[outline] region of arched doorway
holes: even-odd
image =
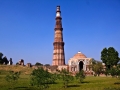
[[[79,70],[80,72],[83,68],[83,61],[80,61],[79,64]]]

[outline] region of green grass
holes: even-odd
[[[86,77],[86,78],[82,84],[80,84],[76,81],[70,82],[69,87],[65,89],[61,87],[63,86],[62,81],[57,81],[57,83],[55,84],[51,84],[49,89],[47,90],[104,90],[104,88],[109,88],[107,87],[115,88],[113,87],[117,88],[120,88],[120,84],[115,84],[117,85],[113,84],[116,82],[120,82],[120,80],[116,79],[117,78],[107,77],[96,77],[90,76]],[[21,75],[20,78],[16,84],[14,84],[15,90],[37,90],[37,88],[29,86],[30,76],[28,75]],[[5,82],[5,75],[0,75],[0,90],[8,90],[10,86],[6,80]]]
[[[8,66],[4,65],[0,65],[0,74],[6,74],[8,70],[9,72],[10,70],[13,71],[19,71],[23,74],[30,74],[32,72],[33,68],[30,68],[25,66],[13,65],[6,65]]]
[[[104,88],[108,88],[108,87],[113,88],[119,88],[119,89],[116,90],[120,90],[120,84],[120,80],[116,79],[118,78],[106,77],[101,77],[87,76],[84,81],[83,83],[79,84],[78,81],[75,80],[70,82],[68,88],[64,89],[63,86],[62,81],[58,80],[60,81],[56,81],[56,84],[51,84],[49,89],[47,90],[104,90]],[[18,82],[13,85],[15,89],[13,90],[40,90],[35,87],[30,86],[30,75],[29,75],[32,70],[32,68],[18,67],[18,66],[14,68],[15,67],[10,67],[6,69],[6,72],[3,67],[3,65],[1,70],[1,66],[0,69],[0,90],[12,90],[14,89],[9,89],[10,87],[9,83],[5,80],[5,77],[9,70],[15,70],[22,71],[22,72],[18,81]],[[118,84],[113,84],[117,82],[118,82],[119,82]],[[24,73],[27,72],[28,72],[28,74]],[[114,90],[112,89],[110,89],[110,90]],[[107,89],[105,89],[107,90],[109,90]]]

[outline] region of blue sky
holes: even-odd
[[[30,62],[33,64],[37,63],[35,62],[40,62],[44,64],[52,64],[53,49],[54,33],[55,22],[56,6],[60,4],[61,10],[62,21],[63,27],[63,36],[65,44],[65,51],[66,65],[68,61],[71,57],[72,57],[79,51],[80,51],[88,57],[91,57],[97,60],[100,60],[100,56],[101,50],[105,47],[114,47],[120,54],[120,0],[0,0],[0,52],[2,52],[8,59],[12,57],[14,64],[20,60],[20,59],[24,59],[26,63]]]

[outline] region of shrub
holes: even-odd
[[[77,78],[81,84],[85,78],[85,75],[83,70],[82,70],[77,73],[76,74],[75,78],[76,76],[76,80]]]
[[[68,83],[74,79],[73,76],[71,76],[69,72],[65,69],[62,69],[60,72],[60,79],[62,79],[63,83],[64,86],[62,87],[67,88],[68,87]]]
[[[56,79],[56,78],[52,76],[54,75],[48,72],[49,71],[42,69],[44,68],[37,68],[39,69],[34,69],[31,74],[31,78],[30,83],[32,86],[36,86],[40,89],[42,90],[45,89],[49,88],[49,84],[52,83],[54,83]]]
[[[19,78],[20,74],[20,72],[9,71],[9,72],[8,76],[7,74],[5,78],[7,82],[9,82],[11,88],[13,88],[14,84],[16,84]]]

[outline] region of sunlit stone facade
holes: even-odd
[[[53,66],[58,65],[65,65],[65,61],[64,48],[63,35],[62,30],[63,32],[62,23],[62,19],[61,15],[60,6],[57,6],[56,15],[56,19],[55,17],[56,21],[55,27],[54,31],[55,30],[54,40],[53,47],[54,45],[53,55],[53,59],[52,64]]]
[[[68,60],[69,72],[79,72],[77,71],[83,70],[87,73],[91,74],[92,72],[92,68],[89,66],[92,64],[91,60],[93,59],[91,58],[87,58],[83,53],[79,52],[72,57],[74,58],[70,58],[69,62]]]

